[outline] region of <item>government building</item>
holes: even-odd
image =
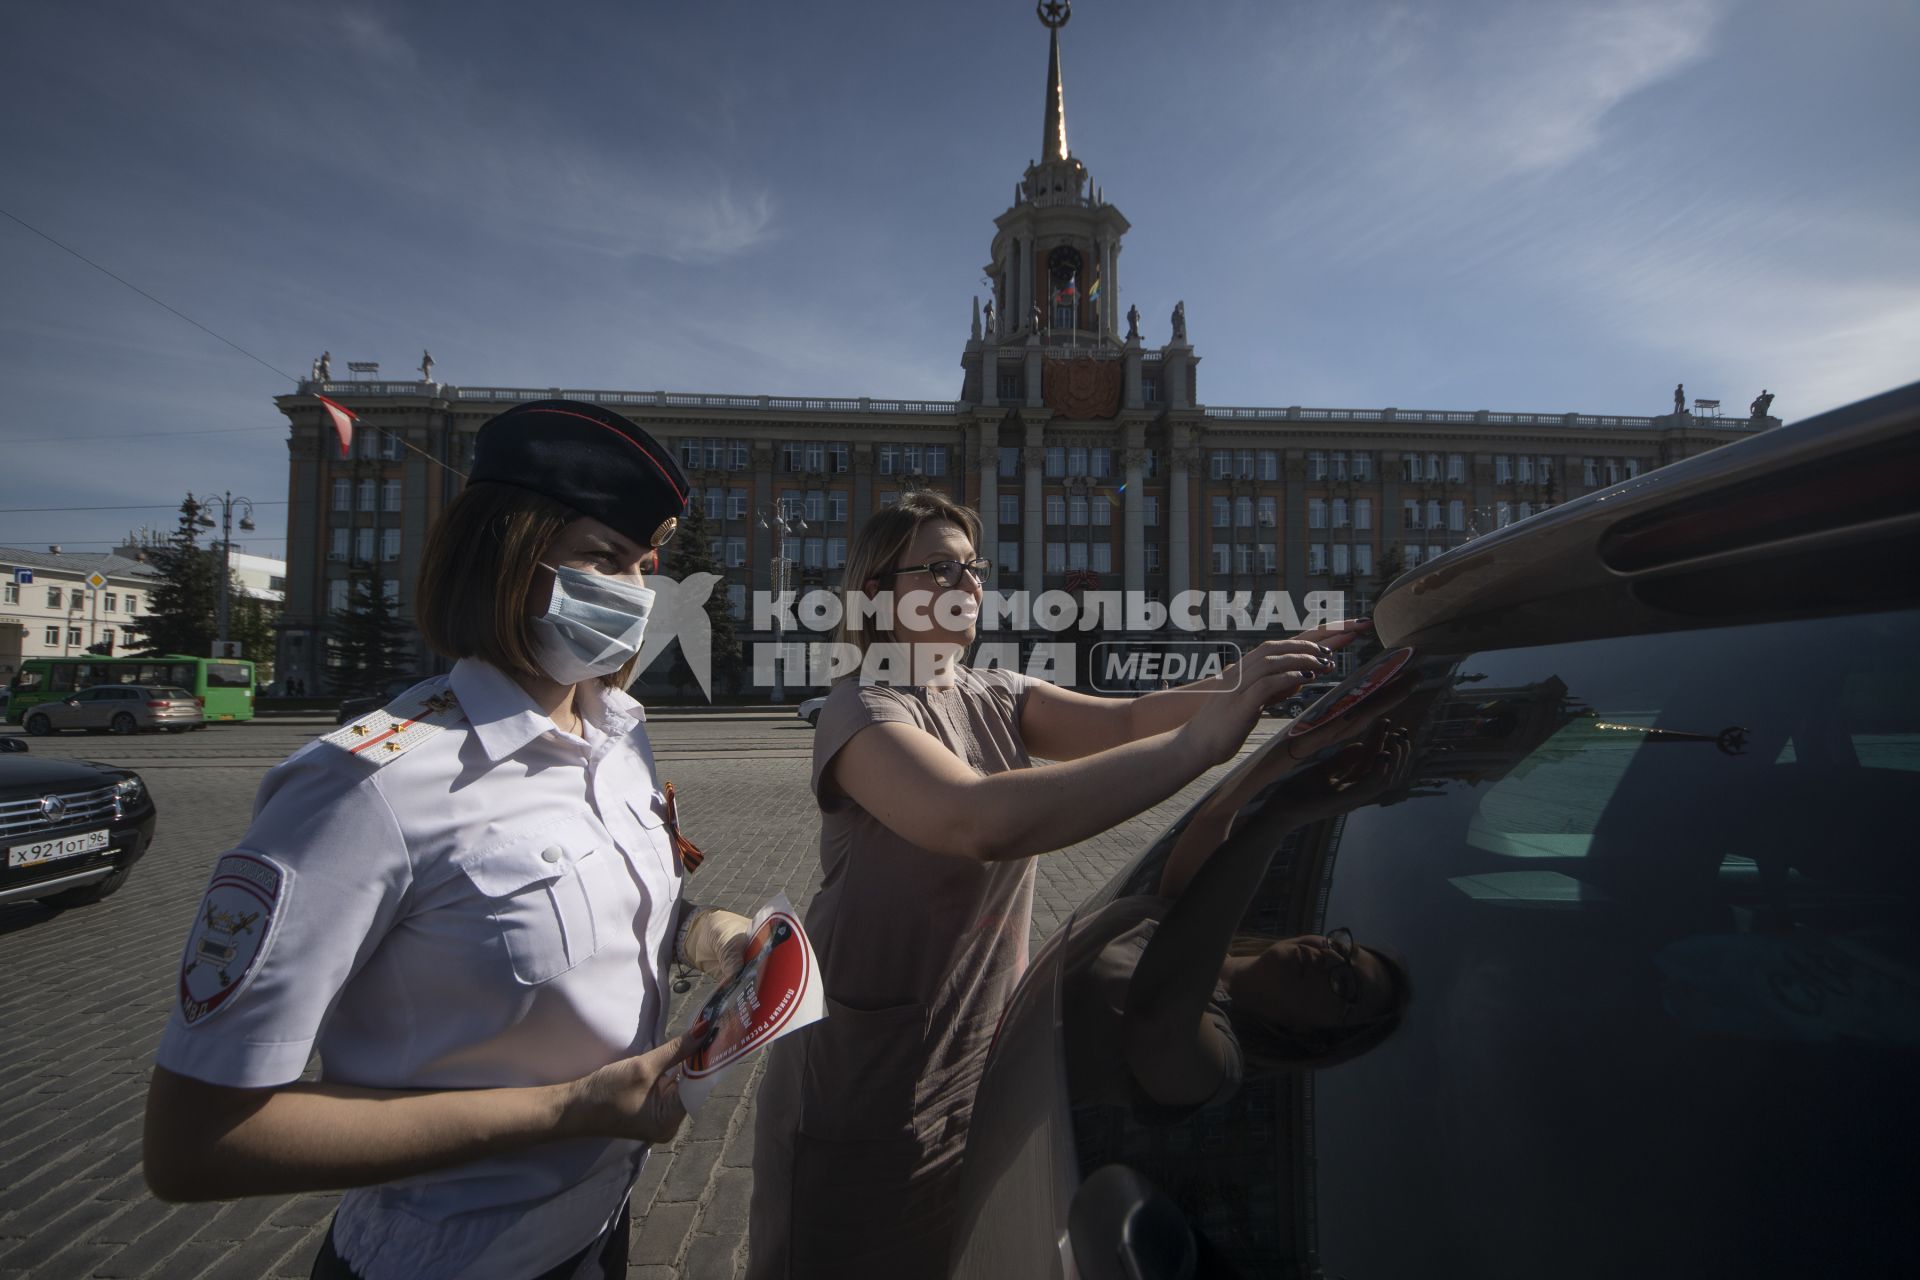
[[[1130,592],[1167,602],[1183,591],[1346,593],[1349,616],[1365,612],[1388,580],[1474,535],[1776,424],[1775,418],[1724,419],[1683,406],[1662,417],[1461,410],[1211,406],[1181,303],[1155,325],[1124,301],[1126,220],[1068,148],[1059,27],[1050,25],[1042,148],[993,226],[985,273],[993,288],[962,349],[954,400],[454,385],[433,381],[330,380],[327,370],[276,402],[291,424],[287,575],[277,672],[325,688],[327,619],[347,607],[350,573],[370,566],[403,617],[411,617],[411,591],[427,527],[462,484],[478,426],[515,403],[558,396],[607,404],[672,444],[691,478],[745,643],[775,638],[753,628],[749,593],[773,591],[777,568],[787,589],[836,588],[851,535],[870,514],[910,489],[936,488],[980,511],[996,590]],[[361,414],[352,457],[341,460],[319,393]]]

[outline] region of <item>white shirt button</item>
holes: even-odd
[[[554,863],[559,861],[562,856],[562,852],[560,848],[556,846],[548,846],[541,854],[543,860],[549,863]]]

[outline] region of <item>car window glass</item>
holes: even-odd
[[[247,688],[251,686],[251,668],[242,665],[230,663],[209,663],[206,668],[206,683],[209,689],[216,688]]]
[[[1073,1127],[1083,1174],[1115,1160],[1137,1167],[1182,1208],[1206,1243],[1246,1274],[1643,1274],[1722,1274],[1884,1270],[1885,1225],[1907,1214],[1895,1177],[1917,1119],[1910,1082],[1920,1063],[1920,865],[1907,832],[1920,744],[1920,614],[1902,612],[1417,658],[1418,691],[1400,717],[1414,728],[1415,772],[1406,789],[1296,831],[1283,842],[1236,926],[1241,935],[1282,937],[1339,927],[1403,960],[1414,993],[1402,1025],[1370,1052],[1322,1069],[1263,1067],[1247,1037],[1245,1079],[1232,1096],[1179,1118],[1076,1094]],[[1109,900],[1152,891],[1179,827],[1107,894]],[[1256,796],[1234,822],[1240,830],[1265,801]]]

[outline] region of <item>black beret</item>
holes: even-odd
[[[659,546],[671,538],[688,501],[689,481],[667,448],[631,420],[598,405],[561,398],[520,404],[488,420],[478,432],[469,482],[497,482],[543,494],[611,527],[643,547]]]

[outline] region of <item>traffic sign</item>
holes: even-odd
[[[102,588],[108,584],[107,577],[96,570],[88,575],[86,581],[89,586],[97,589]]]
[[[13,580],[16,585],[28,585],[34,581],[33,572],[29,569],[16,567],[13,571]]]

